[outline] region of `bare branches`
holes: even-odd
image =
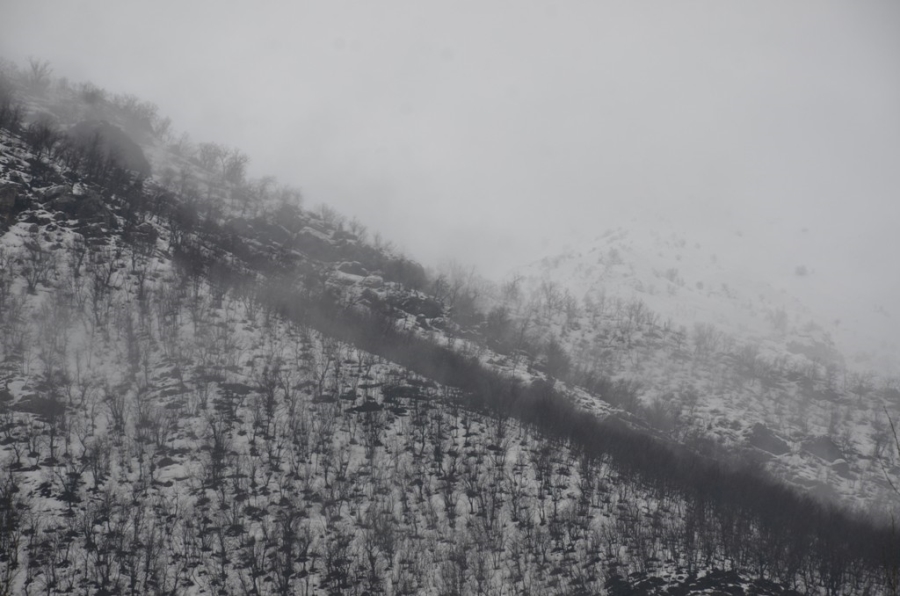
[[[39,238],[35,236],[26,240],[24,244],[25,254],[21,271],[27,285],[27,289],[30,294],[35,294],[37,290],[38,285],[45,284],[49,281],[51,274],[55,269],[56,263],[53,257],[43,246]]]
[[[35,93],[42,93],[46,92],[50,85],[52,72],[53,70],[49,62],[45,60],[41,60],[31,56],[28,60],[28,66],[26,72],[26,81],[31,91]]]

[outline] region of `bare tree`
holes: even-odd
[[[326,574],[325,583],[338,593],[349,588],[351,579],[350,572],[352,563],[351,554],[352,534],[339,525],[329,529],[325,538],[322,553]]]
[[[226,151],[219,156],[221,167],[222,177],[226,182],[237,185],[243,183],[246,172],[246,168],[249,162],[249,156],[236,149],[231,149]]]
[[[24,242],[25,253],[22,268],[22,273],[27,285],[27,289],[30,294],[35,294],[39,284],[46,284],[49,280],[51,274],[55,267],[55,261],[52,255],[45,249],[36,234]]]
[[[702,360],[709,358],[720,347],[722,340],[722,334],[715,326],[705,323],[696,323],[694,329],[693,341],[696,355]]]
[[[276,593],[284,596],[300,593],[296,587],[300,578],[307,578],[306,587],[308,593],[308,579],[309,575],[308,564],[313,554],[314,540],[308,522],[303,520],[302,507],[297,503],[293,503],[281,510],[276,518],[272,533],[266,538],[273,552],[270,554],[271,566]]]
[[[884,554],[885,558],[885,577],[888,589],[890,594],[895,595],[900,594],[900,557],[896,551],[898,547],[898,537],[897,522],[892,511],[891,516],[892,542],[893,552],[888,552]],[[883,408],[889,424],[894,450],[899,458],[900,456],[900,437],[893,419],[885,406]],[[900,497],[900,486],[891,478],[885,465],[881,462],[882,469],[885,479],[893,492]]]
[[[26,81],[30,90],[36,93],[42,93],[46,92],[50,85],[52,72],[52,68],[49,61],[38,59],[34,57],[29,57],[28,62],[28,68],[26,72]]]
[[[0,76],[0,128],[5,128],[11,131],[17,131],[22,121],[24,113],[22,106],[16,100],[12,85],[1,73]]]
[[[0,596],[12,596],[16,578],[20,570],[20,558],[25,539],[26,524],[25,519],[29,514],[29,504],[21,495],[20,489],[15,481],[15,476],[4,469],[5,480],[0,481]]]
[[[55,123],[50,117],[42,116],[37,119],[26,127],[25,137],[35,152],[35,157],[39,160],[46,154],[50,154],[62,138]]]

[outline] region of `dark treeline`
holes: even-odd
[[[622,477],[635,478],[659,497],[678,494],[687,501],[683,524],[681,551],[699,566],[712,560],[712,553],[721,553],[737,568],[791,586],[812,585],[816,576],[832,595],[860,587],[873,575],[887,574],[899,565],[900,540],[893,529],[880,527],[863,518],[799,494],[747,467],[731,466],[702,457],[686,449],[663,442],[614,420],[604,421],[578,408],[548,381],[539,380],[527,385],[486,368],[476,358],[397,329],[393,320],[383,314],[342,309],[329,299],[295,302],[295,296],[279,296],[277,308],[287,316],[395,362],[423,376],[461,390],[457,397],[466,407],[495,416],[514,417],[559,442],[595,457],[609,456],[612,465]]]

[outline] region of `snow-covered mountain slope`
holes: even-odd
[[[691,329],[697,324],[713,324],[728,335],[764,343],[769,339],[777,345],[795,345],[795,351],[805,351],[824,363],[844,364],[858,372],[871,371],[885,377],[900,372],[900,343],[890,324],[880,324],[881,337],[876,337],[862,318],[843,320],[836,317],[839,307],[829,301],[841,297],[828,294],[826,283],[805,266],[782,263],[783,267],[764,276],[745,267],[747,259],[696,241],[674,229],[611,229],[577,248],[546,258],[523,269],[520,273],[537,279],[550,278],[579,298],[591,294],[625,300],[640,299],[664,321]],[[753,250],[752,246],[734,245],[732,249]],[[873,304],[859,308],[876,308]]]
[[[635,404],[622,404],[670,435],[706,450],[725,448],[762,460],[774,474],[817,494],[863,508],[890,509],[897,498],[885,473],[896,479],[895,451],[888,418],[898,419],[900,387],[896,377],[875,375],[847,358],[833,335],[836,327],[783,287],[751,278],[722,258],[678,235],[616,229],[601,235],[584,248],[541,260],[518,271],[514,279],[522,289],[514,310],[533,319],[534,333],[560,340],[577,368],[634,384]],[[799,284],[806,283],[802,270],[795,273]]]
[[[648,400],[627,377],[668,354],[710,374],[725,360],[709,337],[690,348],[641,309],[562,309],[553,304],[518,305],[516,317],[534,308],[533,329],[557,335],[566,346],[578,338],[609,352],[614,376],[573,375],[568,388],[552,375],[565,370],[560,352],[496,351],[487,345],[495,318],[451,312],[446,284],[429,281],[419,265],[365,239],[325,208],[314,213],[277,199],[190,156],[159,154],[151,164],[180,164],[181,170],[143,181],[100,156],[44,147],[32,128],[0,131],[0,529],[0,593],[374,594],[653,593],[665,590],[776,594],[825,589],[850,594],[882,591],[895,568],[884,564],[892,533],[786,490],[750,469],[705,456],[676,429],[633,430],[647,425],[635,403]],[[795,370],[751,358],[748,386],[772,388]],[[759,450],[777,450],[779,438],[753,427]],[[829,457],[829,443],[815,442],[803,448]]]
[[[31,188],[33,156],[15,136],[0,139],[1,178],[18,180],[14,206],[3,223],[0,280],[0,435],[0,585],[5,593],[309,594],[584,593],[622,593],[659,588],[728,589],[733,593],[782,594],[785,586],[830,581],[831,570],[800,581],[798,564],[814,560],[805,535],[783,546],[797,564],[766,563],[759,580],[746,561],[771,521],[740,529],[741,543],[720,543],[700,528],[717,528],[720,507],[672,489],[679,477],[653,479],[652,467],[699,469],[639,440],[634,444],[660,458],[623,458],[554,436],[572,432],[579,413],[560,429],[551,420],[566,420],[564,401],[544,384],[513,394],[513,403],[533,401],[538,408],[526,424],[466,400],[461,392],[305,325],[304,308],[283,310],[264,289],[223,283],[175,258],[191,242],[161,216],[128,210],[125,197],[105,196],[103,187],[42,173],[55,183]],[[246,223],[243,247],[217,257],[240,269],[267,253],[276,276],[285,270],[260,221]],[[719,469],[706,486],[733,493],[731,482],[757,482]],[[355,275],[336,267],[324,283],[329,293]],[[860,586],[880,586],[880,571],[869,562]],[[818,508],[789,497],[786,506],[820,514]],[[329,228],[318,238],[340,253]],[[503,381],[482,399],[500,399]],[[392,323],[401,329],[413,316],[407,312]],[[213,243],[194,253],[198,257],[215,252]],[[761,482],[761,494],[784,495]],[[370,280],[367,289],[393,295]],[[307,267],[316,259],[298,251]],[[303,304],[302,290],[290,302]]]

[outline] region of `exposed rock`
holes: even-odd
[[[381,411],[383,409],[383,405],[372,400],[368,400],[359,406],[353,407],[348,409],[349,412],[365,413]]]
[[[330,243],[331,239],[329,234],[320,230],[316,227],[311,225],[307,225],[298,232],[297,236],[309,237],[325,241]]]
[[[354,261],[346,261],[348,262],[343,262],[338,265],[337,269],[342,272],[354,275],[363,276],[368,275],[368,271],[363,267],[361,263]]]
[[[752,428],[747,440],[750,445],[761,450],[777,456],[790,452],[790,447],[787,442],[777,436],[767,427],[760,423],[756,423]]]
[[[59,401],[33,395],[26,396],[15,405],[15,409],[22,412],[31,413],[44,417],[55,417],[60,415],[65,412],[65,405]]]
[[[361,295],[362,300],[372,306],[381,304],[383,301],[379,294],[370,288],[365,288]]]
[[[71,187],[67,185],[55,185],[39,191],[44,200],[52,200],[67,194],[71,194]]]
[[[330,283],[340,286],[351,286],[355,284],[355,281],[351,278],[340,276],[334,275],[328,279]]]
[[[336,241],[355,241],[359,238],[353,233],[346,230],[342,230],[338,229],[333,232],[333,239]]]
[[[8,214],[14,209],[20,189],[19,185],[14,183],[5,183],[0,185],[0,214]]]
[[[829,462],[834,462],[835,460],[844,459],[844,455],[840,448],[830,438],[823,436],[818,436],[803,442],[803,449],[807,452]]]
[[[100,238],[104,235],[103,228],[100,224],[94,223],[78,228],[78,232],[89,239]],[[92,241],[92,245],[98,245],[104,243],[101,239],[100,241]]]
[[[287,230],[283,226],[271,223],[262,218],[257,218],[250,221],[240,219],[230,220],[229,225],[242,234],[256,239],[265,244],[284,244],[289,242],[292,238],[292,234]]]
[[[108,226],[113,215],[112,214],[102,199],[96,197],[89,197],[83,201],[79,207],[79,217],[86,218],[94,218],[98,220],[102,219]]]
[[[843,364],[843,358],[839,351],[830,343],[820,339],[806,338],[806,342],[789,341],[786,346],[789,351],[795,354],[803,355],[812,360],[828,363]]]
[[[441,305],[436,301],[430,298],[415,296],[407,296],[400,302],[400,306],[404,311],[413,315],[423,315],[429,319],[441,316],[443,312]]]
[[[78,208],[78,198],[72,195],[66,195],[56,198],[51,204],[52,207],[57,210],[70,215],[75,216]]]
[[[20,171],[14,171],[9,174],[9,178],[11,181],[19,183],[25,185],[29,184],[33,177]]]
[[[114,227],[115,219],[102,197],[91,191],[83,191],[82,195],[67,194],[54,199],[51,204],[52,208],[67,214],[71,219],[78,219],[86,223],[98,223],[105,227],[110,228]]]
[[[371,275],[366,277],[360,282],[364,287],[371,288],[379,288],[384,286],[384,279],[380,276],[375,275]]]
[[[850,468],[849,463],[843,459],[839,459],[834,461],[831,465],[831,469],[839,475],[843,477],[850,477]]]
[[[151,243],[155,242],[158,237],[158,233],[155,227],[149,222],[143,222],[134,229],[135,236],[146,242]]]

